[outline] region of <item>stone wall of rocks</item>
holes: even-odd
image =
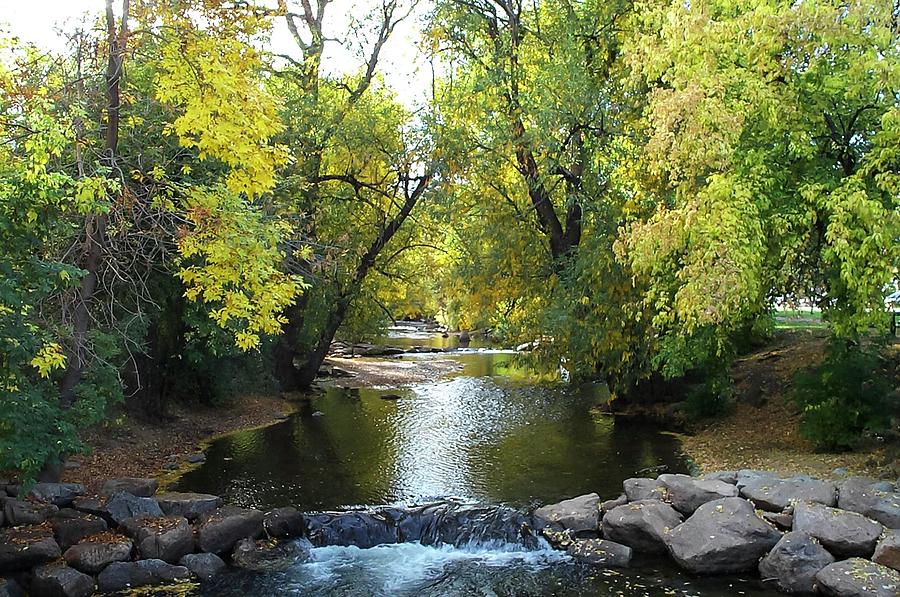
[[[537,509],[534,514],[536,525],[553,545],[566,549],[575,558],[593,566],[628,567],[633,551],[669,555],[681,568],[696,574],[760,573],[761,578],[784,592],[845,597],[855,596],[900,597],[900,489],[893,483],[855,476],[835,482],[803,476],[785,478],[766,472],[745,470],[707,474],[703,477],[663,474],[654,479],[636,478],[625,480],[621,497],[603,502],[597,494],[589,494]]]

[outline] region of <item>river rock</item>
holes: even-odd
[[[852,558],[831,564],[822,569],[816,576],[819,590],[822,594],[832,597],[897,597],[900,593],[900,573],[885,566],[860,558]]]
[[[653,500],[664,501],[666,497],[666,490],[662,483],[654,479],[642,478],[632,478],[624,480],[623,484],[624,492],[629,502],[648,500]]]
[[[356,546],[363,549],[373,547],[377,545],[398,543],[404,540],[419,540],[426,544],[424,528],[435,528],[440,521],[439,514],[424,506],[418,516],[410,516],[405,519],[402,512],[385,509],[372,512],[357,512],[323,513],[306,516],[307,536],[314,545],[321,546],[327,545]]]
[[[157,559],[151,559],[132,562],[117,562],[111,564],[103,570],[98,577],[98,587],[101,592],[113,592],[143,586],[175,583],[190,580],[190,572],[186,567],[173,565]]]
[[[263,524],[263,512],[253,509],[245,509],[233,506],[224,506],[216,510],[202,515],[197,530],[197,537],[198,545],[201,551],[219,554],[229,552],[239,540],[246,538],[257,538],[264,533]]]
[[[60,557],[61,551],[53,536],[52,530],[48,524],[37,526],[27,526],[4,529],[0,534],[0,572],[16,571],[25,569],[54,560]]]
[[[144,497],[139,497],[127,492],[119,492],[110,497],[104,509],[116,524],[120,524],[127,519],[145,516],[150,517],[162,517],[164,514],[156,500],[152,498]]]
[[[182,557],[178,564],[187,568],[196,576],[203,581],[208,581],[224,570],[227,566],[225,562],[217,555],[210,553],[197,553],[195,554],[188,554]]]
[[[830,551],[836,555],[845,557],[856,556],[868,557],[872,555],[877,541],[883,529],[882,525],[857,513],[812,503],[800,503],[794,507],[794,530],[806,532],[817,539]]]
[[[41,501],[52,503],[54,505],[60,507],[70,506],[75,497],[85,494],[85,486],[75,483],[37,483],[29,490],[29,496]]]
[[[900,529],[900,493],[881,490],[878,483],[871,480],[859,477],[851,477],[842,482],[839,489],[838,502],[838,507],[862,514],[892,529]]]
[[[774,581],[780,590],[789,593],[815,593],[816,575],[822,569],[835,561],[834,557],[811,536],[802,532],[789,532],[783,536],[767,556],[760,561],[759,572],[763,581]]]
[[[185,555],[191,553],[194,549],[194,538],[193,531],[186,518],[178,516],[132,519],[130,534],[134,537],[141,557],[145,559],[158,559],[171,563],[176,563]]]
[[[264,531],[271,537],[282,538],[298,537],[303,535],[305,531],[304,517],[296,508],[290,507],[281,507],[268,512],[264,515],[263,522]]]
[[[741,496],[751,500],[760,509],[779,512],[796,502],[813,502],[823,504],[827,506],[834,506],[836,501],[836,488],[833,483],[809,477],[797,477],[786,479],[780,479],[760,477],[750,481],[740,489]]]
[[[600,506],[600,510],[602,514],[604,514],[619,506],[624,505],[628,503],[627,495],[623,494],[618,497],[614,499],[608,500],[601,502]]]
[[[103,485],[101,489],[101,494],[105,496],[111,496],[120,492],[126,492],[138,497],[153,497],[158,489],[158,483],[157,479],[135,478],[127,477],[123,478],[108,479]]]
[[[708,502],[700,506],[690,518],[667,534],[666,541],[670,553],[679,565],[694,573],[709,574],[736,573],[756,568],[760,558],[776,545],[782,535],[758,516],[750,503],[740,498],[731,497]]]
[[[681,524],[681,516],[671,506],[657,500],[641,500],[615,508],[604,516],[602,524],[603,537],[628,546],[639,552],[662,553],[666,551],[665,537],[670,530]]]
[[[110,532],[104,532],[83,539],[65,551],[63,555],[68,564],[80,571],[91,574],[97,574],[111,563],[125,561],[130,559],[133,546],[133,542],[130,538]]]
[[[900,570],[900,531],[896,530],[887,530],[876,545],[875,551],[872,560],[880,564],[896,570]]]
[[[58,561],[40,566],[33,570],[30,594],[34,597],[87,597],[94,592],[95,584],[93,577],[78,571],[68,566],[63,561]]]
[[[737,471],[717,471],[702,475],[702,479],[707,480],[715,480],[724,482],[733,485],[737,485],[738,475]]]
[[[270,539],[264,540],[243,539],[237,543],[232,554],[232,563],[235,567],[256,572],[273,572],[284,571],[296,563],[306,561],[309,557],[309,552],[295,541],[279,542]]]
[[[191,521],[198,519],[202,515],[213,511],[223,505],[223,500],[218,496],[208,494],[196,493],[169,492],[159,495],[156,499],[165,515],[182,516]]]
[[[61,550],[65,550],[77,543],[83,538],[103,532],[108,528],[105,520],[101,517],[68,508],[64,508],[52,516],[49,521]]]
[[[52,504],[32,502],[27,500],[20,500],[13,498],[5,498],[3,503],[4,517],[8,525],[13,526],[41,524],[58,511],[58,507]]]
[[[600,520],[599,497],[597,493],[590,493],[539,508],[534,512],[536,526],[542,528],[548,526],[556,530],[570,530],[576,533],[597,532]]]
[[[790,508],[790,512],[761,512],[762,518],[777,528],[784,530],[791,530],[793,525],[793,519],[792,508]]]
[[[599,567],[627,567],[630,563],[632,552],[630,547],[611,541],[600,539],[579,539],[568,545],[567,553],[577,561]]]
[[[739,490],[748,485],[749,484],[758,482],[764,479],[775,480],[779,479],[778,475],[772,472],[748,469],[738,470],[735,476],[735,484]]]
[[[665,474],[659,476],[658,480],[665,487],[669,501],[675,509],[686,515],[690,515],[701,505],[707,502],[726,497],[735,497],[739,494],[736,486],[717,480],[708,480],[696,479],[686,475]]]

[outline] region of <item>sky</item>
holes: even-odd
[[[78,22],[87,13],[100,14],[105,8],[105,0],[0,0],[0,30],[6,31],[26,42],[31,42],[43,48],[59,51],[63,48],[63,41],[58,33],[59,29]],[[415,44],[421,33],[420,21],[424,10],[421,5],[418,10],[398,26],[382,52],[379,69],[387,84],[396,92],[399,100],[412,109],[426,100],[431,80],[430,67]],[[326,21],[331,24],[330,31],[326,31],[327,37],[342,39],[350,21],[350,15],[362,16],[379,4],[379,0],[336,0],[328,6]],[[352,50],[336,42],[329,42],[322,63],[331,73],[352,72],[358,69],[361,63]],[[282,20],[278,19],[272,38],[272,51],[299,57],[299,52]],[[297,10],[299,1],[288,2]]]

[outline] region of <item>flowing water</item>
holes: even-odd
[[[402,358],[454,358],[462,369],[440,380],[400,389],[382,388],[345,389],[335,384],[292,417],[274,426],[227,435],[211,444],[203,465],[185,474],[172,489],[220,494],[228,503],[264,509],[292,504],[304,511],[347,510],[386,504],[411,505],[452,497],[463,503],[495,504],[524,509],[595,491],[605,500],[621,494],[621,482],[644,468],[665,466],[670,472],[686,472],[687,464],[674,437],[655,428],[602,415],[593,408],[607,397],[604,385],[580,386],[543,382],[514,364],[515,355],[502,351],[471,349],[447,354],[406,356]],[[699,595],[713,597],[732,595],[774,595],[745,578],[696,579],[657,559],[640,562],[628,570],[595,570],[580,565],[543,543],[536,546],[514,541],[468,539],[453,545],[421,541],[380,545],[363,550],[353,545],[317,545],[310,560],[282,573],[258,574],[231,572],[203,592],[209,595],[338,595],[342,596],[533,595]],[[396,345],[456,346],[456,338],[414,337],[390,339]],[[384,394],[398,394],[400,399],[384,400]]]

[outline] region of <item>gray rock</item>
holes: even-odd
[[[132,540],[124,536],[107,532],[85,538],[65,551],[63,556],[68,564],[79,571],[91,574],[98,574],[111,563],[125,561],[130,559],[133,546]]]
[[[185,517],[178,516],[131,519],[129,532],[134,538],[142,559],[158,559],[171,563],[177,563],[185,555],[194,551],[194,539],[193,530]]]
[[[60,561],[36,567],[33,571],[30,593],[33,597],[87,597],[94,592],[95,584],[93,577],[78,571],[66,565]]]
[[[20,500],[13,498],[5,498],[3,504],[4,516],[7,524],[11,526],[30,525],[34,525],[41,524],[58,511],[58,506],[45,503],[37,503],[25,500]]]
[[[838,500],[838,507],[862,514],[892,529],[900,529],[900,493],[884,491],[879,488],[879,484],[871,480],[859,477],[851,477],[842,482],[840,486]]]
[[[601,502],[600,507],[601,513],[605,514],[606,513],[619,506],[624,505],[628,503],[627,495],[623,494],[618,497],[614,499],[608,500]]]
[[[891,568],[895,570],[900,570],[900,531],[896,530],[887,530],[876,545],[875,551],[872,560],[877,563]]]
[[[201,551],[212,553],[221,554],[232,550],[235,544],[242,539],[260,537],[264,532],[262,524],[263,518],[263,513],[257,510],[240,508],[232,506],[224,506],[219,509],[201,516],[197,531],[198,545]]]
[[[738,475],[737,471],[717,471],[702,475],[702,479],[707,480],[715,480],[724,482],[733,485],[737,485]]]
[[[832,482],[819,480],[809,477],[796,477],[788,479],[779,479],[760,477],[749,481],[740,490],[741,496],[751,500],[758,508],[776,512],[782,511],[787,507],[797,502],[813,502],[831,506],[835,505],[836,487]]]
[[[21,586],[15,581],[9,578],[0,577],[0,597],[24,597],[25,593]]]
[[[164,514],[156,500],[148,497],[139,497],[127,492],[119,492],[110,497],[106,505],[105,510],[109,516],[116,524],[120,524],[127,519],[145,516],[150,517],[162,517]]]
[[[107,497],[91,496],[80,496],[73,500],[72,508],[77,511],[102,517],[109,522],[113,522],[106,509]]]
[[[878,523],[867,518],[860,514],[812,503],[800,503],[794,507],[794,530],[806,532],[817,539],[830,551],[836,555],[844,557],[859,556],[867,557],[871,556],[883,527]]]
[[[169,564],[161,560],[152,559],[133,562],[117,562],[109,565],[98,577],[98,587],[101,592],[111,592],[143,586],[175,583],[190,580],[190,572],[186,567]]]
[[[701,505],[707,502],[726,497],[736,497],[739,493],[735,486],[719,480],[709,480],[695,479],[686,475],[664,474],[657,479],[666,489],[669,501],[675,509],[684,514],[690,515]]]
[[[600,519],[599,500],[598,494],[592,493],[538,508],[534,513],[537,527],[543,528],[548,526],[556,530],[571,530],[576,533],[597,531]]]
[[[568,545],[567,553],[577,561],[599,567],[628,567],[631,561],[632,551],[630,547],[606,540],[600,539],[585,539],[575,541]]]
[[[49,521],[61,550],[65,550],[77,543],[83,538],[103,532],[108,528],[106,521],[101,517],[71,509],[66,507],[52,516]]]
[[[223,500],[219,497],[214,495],[197,493],[168,492],[160,495],[156,498],[161,508],[166,515],[182,516],[191,521],[198,519],[201,515],[211,512],[222,506]]]
[[[761,515],[763,519],[781,530],[791,530],[793,526],[793,519],[792,508],[791,513],[785,512],[762,512]]]
[[[859,558],[853,558],[831,564],[820,571],[816,576],[819,591],[823,594],[830,597],[897,597],[900,593],[900,573],[887,567]]]
[[[37,565],[49,562],[60,557],[60,549],[53,536],[52,531],[46,524],[45,526],[29,526],[4,529],[0,534],[0,572],[14,571],[27,569]]]
[[[815,593],[815,577],[818,572],[835,561],[834,557],[811,536],[801,532],[791,532],[784,535],[768,555],[759,562],[759,573],[764,581],[774,581],[780,590],[790,593]]]
[[[224,570],[226,566],[225,562],[217,555],[209,553],[198,553],[196,554],[188,554],[181,558],[179,565],[186,567],[196,576],[203,581],[208,581]]]
[[[681,516],[669,505],[656,500],[643,500],[616,507],[604,516],[602,524],[603,536],[608,539],[628,546],[639,552],[662,553],[666,552],[665,537],[669,531],[681,524]]]
[[[624,492],[629,502],[648,500],[653,500],[664,501],[666,497],[666,490],[662,483],[654,479],[640,478],[632,478],[624,480],[623,484]]]
[[[243,539],[237,543],[232,554],[232,563],[235,567],[256,572],[273,572],[284,571],[299,562],[307,561],[310,553],[295,541],[279,542],[272,540],[262,540],[256,541],[249,539]]]
[[[265,514],[263,520],[263,526],[265,531],[270,537],[283,538],[298,537],[303,535],[305,530],[305,524],[303,516],[296,508],[290,507],[281,507],[273,510]]]
[[[103,485],[101,489],[101,494],[105,496],[111,496],[117,493],[122,492],[129,493],[137,497],[153,497],[158,489],[158,482],[156,479],[136,478],[126,477],[128,478],[118,478],[107,480]]]
[[[700,506],[690,518],[667,534],[666,541],[670,553],[679,565],[693,573],[710,574],[734,573],[755,569],[759,560],[781,539],[781,534],[758,516],[750,503],[740,498],[731,497],[708,502]]]
[[[54,506],[63,507],[70,506],[75,498],[85,493],[85,488],[83,485],[74,483],[36,483],[29,492],[29,496],[41,501],[52,503]]]
[[[750,483],[754,483],[764,479],[779,479],[778,475],[770,471],[763,471],[748,469],[743,469],[736,472],[735,483],[739,490],[741,489]]]

